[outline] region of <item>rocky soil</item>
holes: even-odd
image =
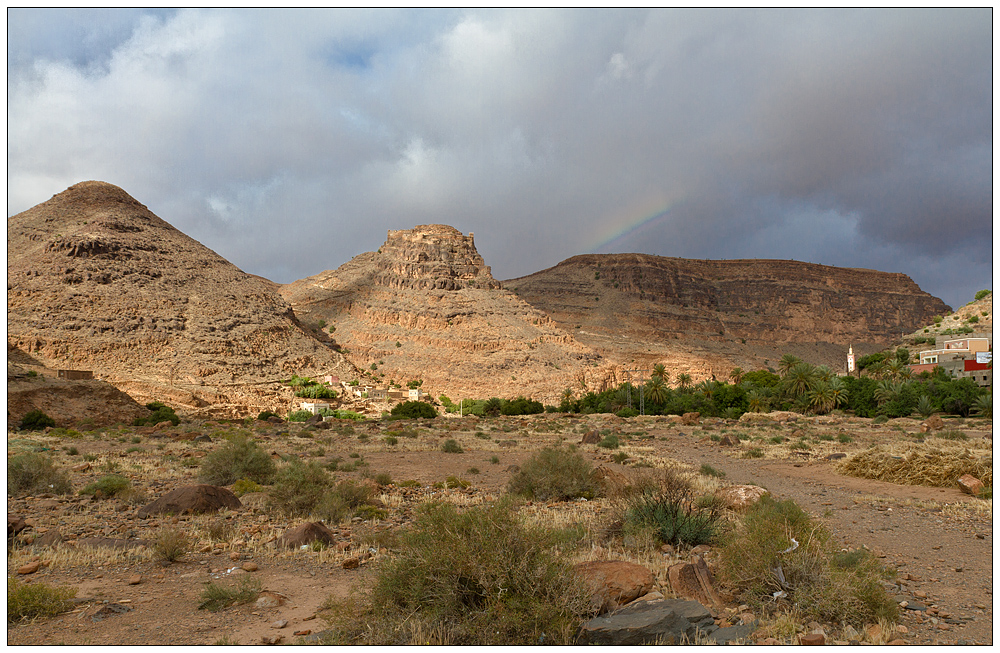
[[[822,629],[827,643],[902,641],[907,644],[992,643],[992,503],[962,494],[958,489],[902,486],[839,475],[835,454],[853,455],[876,443],[916,440],[920,430],[917,420],[893,420],[880,426],[866,419],[843,417],[779,417],[752,423],[711,419],[685,424],[673,417],[569,416],[555,414],[521,418],[442,418],[412,422],[339,422],[327,431],[287,424],[186,421],[178,426],[100,429],[72,438],[26,433],[8,433],[8,455],[46,449],[71,473],[75,490],[112,471],[130,477],[137,492],[124,499],[93,499],[84,495],[8,497],[8,515],[25,517],[31,526],[20,534],[8,559],[8,577],[78,588],[76,609],[50,619],[8,626],[8,644],[194,644],[307,641],[325,628],[320,608],[327,595],[346,596],[353,585],[365,586],[380,560],[392,555],[392,533],[409,522],[418,503],[432,497],[467,507],[500,496],[514,468],[543,446],[573,442],[594,465],[624,476],[645,472],[644,466],[709,465],[725,475],[723,480],[697,475],[705,491],[730,483],[756,483],[780,499],[791,498],[824,523],[846,548],[866,547],[899,572],[891,593],[907,604],[899,624],[888,633],[865,628],[854,633],[836,624],[798,624],[803,633]],[[304,519],[288,519],[267,506],[264,493],[243,495],[242,508],[213,515],[138,517],[140,507],[174,488],[195,483],[199,460],[222,443],[222,436],[243,430],[251,432],[269,453],[322,461],[361,461],[356,471],[333,473],[339,479],[386,472],[396,483],[379,490],[386,517],[372,521],[355,520],[331,525],[335,543],[321,550],[279,550],[278,537]],[[606,498],[586,502],[529,502],[521,508],[524,518],[555,526],[582,524],[588,531],[583,547],[574,554],[576,560],[625,560],[652,571],[655,592],[674,597],[666,568],[691,558],[693,551],[664,551],[602,535],[614,511]],[[240,577],[258,578],[266,592],[258,601],[211,613],[197,608],[206,581],[236,582]],[[780,619],[729,602],[714,614],[719,626],[760,620],[751,642],[797,643],[797,633],[781,634]],[[182,529],[196,539],[194,550],[177,563],[162,567],[148,545],[170,529]],[[991,451],[992,421],[948,419],[948,429],[963,431],[972,450]],[[624,446],[614,451],[580,443],[586,433],[617,434]],[[434,488],[449,475],[471,482],[467,489]],[[445,438],[457,439],[464,453],[442,453]],[[713,568],[717,555],[710,547],[697,553]],[[134,545],[127,550],[107,547],[124,539]],[[763,458],[746,458],[751,447],[763,450]],[[417,480],[423,487],[402,487],[403,480]],[[38,546],[42,540],[63,540],[54,546]],[[623,453],[629,457],[620,465],[611,456]],[[726,445],[729,436],[740,436],[742,443]],[[782,444],[771,443],[775,435],[791,438]]]
[[[290,396],[276,381],[294,374],[354,374],[353,368],[331,345],[302,327],[286,302],[273,291],[273,284],[244,272],[204,246],[173,228],[121,189],[105,182],[80,182],[47,201],[8,219],[8,342],[52,369],[86,369],[142,402],[161,400],[187,410],[210,408],[210,412],[224,416],[241,415],[266,409],[287,411]]]

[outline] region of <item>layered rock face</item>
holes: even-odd
[[[245,273],[214,252],[173,228],[121,189],[108,183],[92,181],[76,184],[50,200],[8,219],[8,341],[52,368],[88,369],[141,401],[160,400],[182,408],[212,407],[223,414],[243,414],[260,408],[287,409],[290,394],[275,382],[292,374],[353,374],[353,368],[328,342],[322,342],[300,325],[287,303],[273,291],[273,283]]]
[[[649,357],[694,356],[704,359],[700,366],[691,363],[691,369],[703,374],[726,371],[734,364],[749,368],[775,362],[782,352],[793,353],[816,363],[829,362],[842,366],[847,344],[878,346],[887,344],[949,309],[942,301],[924,292],[906,275],[779,260],[693,260],[637,254],[575,256],[552,268],[503,283],[566,330],[576,329],[578,339],[610,355]]]
[[[380,251],[361,254],[338,268],[283,286],[280,291],[302,321],[311,325],[322,323],[345,350],[350,361],[381,382],[423,379],[423,388],[436,396],[444,392],[453,399],[526,395],[548,402],[555,401],[560,391],[574,383],[574,375],[604,363],[597,354],[554,326],[547,316],[501,288],[475,248],[472,234],[467,236],[447,225],[422,225],[409,230],[391,231]]]

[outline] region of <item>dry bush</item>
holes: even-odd
[[[153,548],[159,558],[164,561],[172,563],[178,561],[192,549],[192,541],[185,532],[177,529],[163,530],[157,537]]]
[[[15,496],[22,494],[39,493],[67,494],[73,490],[68,476],[66,472],[55,467],[49,457],[35,453],[27,453],[15,456],[8,460],[7,477],[8,495]]]
[[[216,612],[232,605],[250,603],[256,600],[261,591],[262,585],[260,579],[247,576],[243,576],[237,585],[226,586],[213,582],[208,582],[201,595],[202,602],[198,605],[198,609],[206,609],[212,612]]]
[[[71,609],[74,604],[70,601],[77,593],[76,588],[62,587],[52,587],[43,583],[20,583],[17,578],[9,578],[7,592],[7,620],[8,624],[40,617],[50,617]]]
[[[565,500],[580,497],[591,499],[597,495],[599,488],[591,478],[591,465],[579,454],[568,450],[546,447],[523,463],[520,470],[508,482],[508,491],[512,494],[525,496],[540,500]]]
[[[887,445],[876,445],[840,463],[837,468],[838,472],[845,475],[884,481],[899,484],[938,487],[954,487],[962,475],[971,474],[988,486],[992,486],[992,451],[985,449],[985,441],[977,451],[962,443],[951,444],[946,441],[932,445],[917,443],[907,443]]]

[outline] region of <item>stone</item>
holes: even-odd
[[[271,623],[270,627],[274,629],[281,629],[286,627],[288,623],[287,620],[282,619]]]
[[[826,460],[837,460],[841,459],[846,458],[847,454],[845,453],[839,452],[830,454],[825,457]]]
[[[40,561],[33,561],[18,568],[17,573],[21,575],[26,575],[31,574],[37,572],[41,565]]]
[[[883,631],[881,627],[877,624],[873,624],[866,629],[866,634],[869,641],[873,643],[877,643],[882,636]]]
[[[602,441],[602,437],[598,430],[594,429],[585,433],[581,440],[581,444],[597,444]]]
[[[353,558],[349,558],[343,561],[342,566],[343,569],[355,569],[359,567],[361,562],[359,558],[355,557]]]
[[[690,563],[681,563],[670,566],[667,574],[671,589],[680,597],[692,599],[702,604],[711,606],[718,610],[723,604],[714,587],[714,579],[703,558],[695,555]]]
[[[907,645],[906,641],[902,639],[897,638],[887,643],[889,645],[898,646],[903,645],[903,646]]]
[[[720,444],[724,446],[738,446],[741,441],[738,435],[734,434],[727,434],[720,440]]]
[[[335,535],[321,522],[308,522],[299,525],[288,530],[278,539],[277,544],[279,548],[298,548],[316,541],[326,545],[332,545],[335,541]]]
[[[849,624],[844,627],[842,634],[843,638],[850,641],[859,641],[861,638],[861,634],[851,625]]]
[[[775,646],[780,644],[779,640],[773,637],[767,637],[757,643],[763,645]]]
[[[53,547],[64,541],[64,538],[58,529],[53,529],[46,532],[34,540],[32,544],[36,547]]]
[[[638,564],[622,561],[592,561],[577,564],[572,568],[587,588],[591,598],[591,608],[599,614],[612,610],[648,593],[653,588],[654,578],[650,570]]]
[[[283,640],[283,635],[278,635],[273,637],[263,636],[262,635],[261,642],[264,645],[276,645]]]
[[[241,567],[244,571],[249,572],[253,572],[258,571],[259,567],[256,563],[252,562],[244,562]]]
[[[665,554],[670,555],[674,553],[674,547],[669,544],[664,544],[660,546],[660,551]]]
[[[965,474],[958,479],[958,485],[962,492],[975,496],[981,493],[984,487],[983,482],[970,474]]]
[[[255,603],[256,608],[267,608],[278,607],[285,604],[285,598],[277,593],[268,591],[262,591]]]
[[[814,645],[821,646],[825,644],[825,636],[820,633],[811,633],[798,636],[800,645]]]
[[[646,594],[635,599],[637,601],[648,601],[664,599],[663,594],[657,591],[653,591]]]
[[[88,462],[84,462],[70,467],[71,470],[77,472],[83,472],[87,471],[91,469],[91,464]]]
[[[104,618],[131,611],[132,607],[126,604],[118,603],[106,603],[91,615],[92,621],[96,623],[104,619]]]
[[[29,525],[25,520],[23,516],[19,516],[8,514],[8,539],[10,539],[29,527]]]
[[[735,511],[741,512],[747,510],[769,492],[765,489],[754,485],[736,485],[723,488],[716,492],[715,496],[727,507]]]
[[[707,643],[713,641],[717,644],[722,645],[749,638],[758,625],[758,621],[753,621],[747,624],[720,628],[702,636]]]
[[[224,508],[237,509],[242,507],[240,500],[229,490],[223,487],[205,484],[199,484],[178,488],[164,495],[140,509],[137,514],[141,520],[155,514],[170,513],[175,515],[192,514],[200,514],[217,511]]]
[[[667,645],[676,645],[684,643],[693,643],[700,633],[704,635],[716,630],[711,613],[703,606],[693,601],[673,599],[668,600],[636,602],[609,614],[593,618],[581,625],[581,643],[625,646],[651,644],[657,641]]]
[[[293,633],[294,636],[307,636],[311,634],[312,633],[311,629],[307,629],[303,630],[300,630]]]
[[[192,438],[192,442],[205,442],[209,443],[213,441],[210,436],[206,434],[200,434]]]
[[[128,579],[128,584],[132,586],[141,584],[142,579],[141,574],[134,574]]]
[[[241,558],[239,553],[234,551],[229,554],[229,557],[231,561],[237,561]]]
[[[689,412],[682,415],[682,424],[688,426],[692,426],[698,424],[700,420],[700,412]]]

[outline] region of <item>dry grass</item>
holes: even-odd
[[[837,471],[845,475],[907,485],[917,485],[935,487],[954,487],[961,475],[970,474],[983,481],[985,485],[992,486],[992,448],[988,441],[977,442],[974,449],[968,443],[953,443],[949,441],[936,441],[932,443],[896,443],[876,445],[845,460],[837,466]]]

